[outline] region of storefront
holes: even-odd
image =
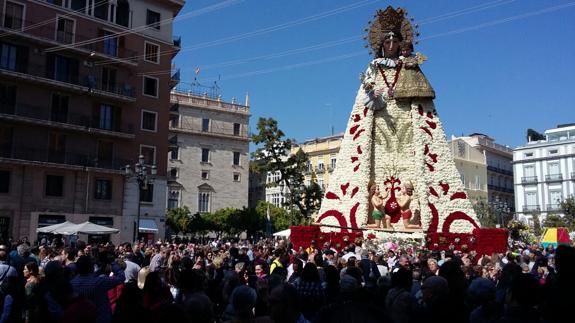
[[[139,230],[138,241],[142,241],[152,243],[154,242],[155,235],[157,235],[159,230],[155,220],[151,219],[140,219],[139,226]]]

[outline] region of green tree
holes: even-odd
[[[558,215],[550,214],[545,218],[543,226],[547,228],[562,227],[568,227],[569,225],[567,221],[562,217]]]
[[[294,210],[290,216],[289,211],[284,208],[277,207],[272,204],[265,201],[259,201],[256,207],[256,212],[261,216],[263,220],[267,222],[267,218],[268,206],[270,213],[270,219],[272,223],[272,231],[275,232],[283,230],[288,228],[292,225],[298,225],[303,224],[305,220],[302,217],[298,212]],[[265,222],[264,223],[264,231],[265,229]]]
[[[575,229],[575,199],[572,194],[571,196],[561,201],[560,205],[562,212],[564,215],[564,220],[569,224],[569,228],[573,229],[574,227]]]
[[[281,173],[278,182],[265,184],[268,186],[274,186],[283,185],[288,188],[289,198],[285,205],[295,205],[303,215],[309,217],[311,214],[319,209],[323,195],[319,186],[306,186],[304,173],[306,169],[309,159],[306,153],[300,148],[293,155],[291,152],[294,142],[293,140],[285,138],[283,131],[279,129],[277,121],[272,118],[259,118],[257,125],[257,133],[251,136],[253,143],[259,146],[252,155],[255,162],[250,164],[250,169],[255,172],[260,173]]]
[[[533,141],[544,140],[546,139],[545,135],[542,134],[538,132],[533,129],[529,128],[527,131],[527,141]]]
[[[187,206],[171,209],[167,212],[166,217],[166,222],[169,227],[177,234],[183,233],[184,234],[188,233],[192,222],[192,218],[190,210]]]
[[[483,227],[488,228],[492,228],[496,227],[497,221],[495,212],[491,206],[484,200],[478,200],[474,205],[474,209],[479,221]]]
[[[542,231],[540,219],[540,215],[538,212],[534,212],[532,215],[533,221],[533,233],[534,233],[536,237],[540,237],[542,233]]]

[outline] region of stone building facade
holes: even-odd
[[[243,106],[235,103],[223,102],[220,98],[193,94],[186,92],[174,91],[171,96],[172,104],[170,126],[170,152],[168,158],[168,208],[187,206],[194,213],[214,212],[223,208],[241,208],[248,206],[249,160],[249,120],[250,116],[248,98]]]

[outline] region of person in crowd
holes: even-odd
[[[112,315],[112,309],[109,302],[108,295],[108,291],[118,285],[125,281],[124,269],[115,261],[110,264],[113,274],[112,276],[96,276],[94,273],[94,267],[93,262],[90,256],[85,255],[79,257],[76,263],[77,271],[77,276],[71,280],[71,284],[75,292],[91,301],[96,306],[98,311],[97,320],[98,323],[105,323],[110,322]]]
[[[39,309],[38,307],[40,302],[39,300],[41,296],[40,293],[40,287],[39,268],[37,262],[33,261],[25,264],[23,271],[23,275],[26,280],[25,287],[25,322],[30,323],[39,322]]]

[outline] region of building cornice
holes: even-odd
[[[564,155],[548,156],[544,157],[525,159],[512,161],[512,165],[513,164],[530,163],[539,161],[552,160],[556,160],[566,158],[575,157],[575,154],[566,154]]]

